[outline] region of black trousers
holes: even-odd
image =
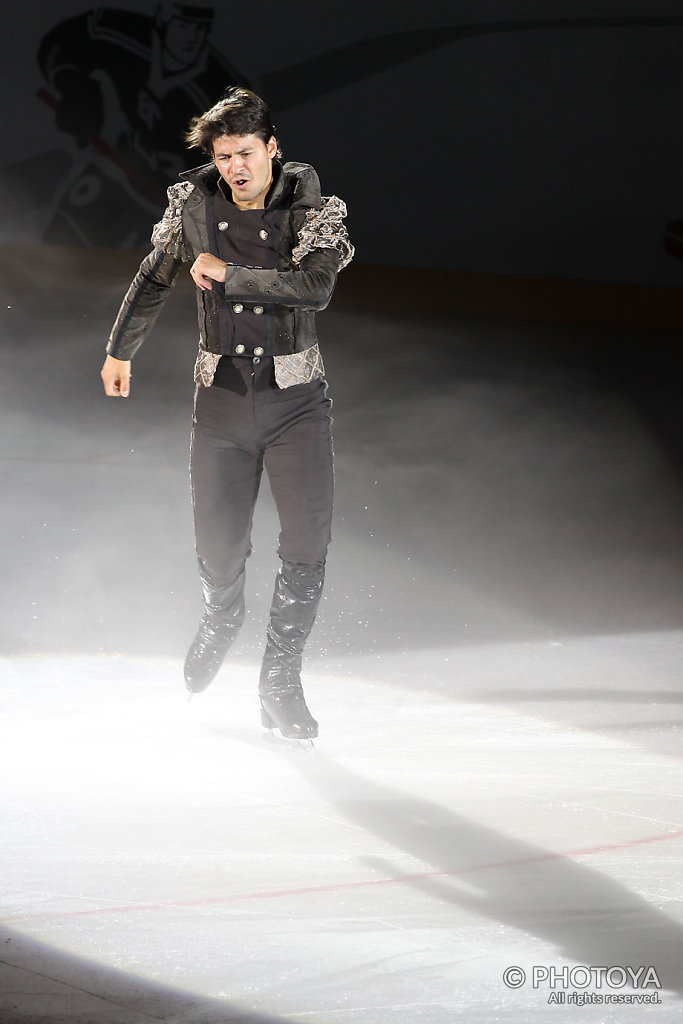
[[[308,566],[324,566],[330,540],[333,497],[333,460],[330,403],[323,380],[280,389],[274,383],[272,359],[222,359],[219,368],[221,386],[197,386],[191,445],[191,478],[197,553],[202,571],[218,586],[231,584],[243,570],[250,551],[253,514],[264,466],[267,472],[280,523],[278,554],[282,560]]]

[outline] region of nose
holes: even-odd
[[[186,45],[197,45],[201,39],[203,30],[203,26],[192,22],[181,22],[181,31]]]

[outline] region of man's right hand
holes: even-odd
[[[131,360],[118,360],[108,354],[102,368],[101,375],[106,395],[113,397],[128,397],[130,392]]]

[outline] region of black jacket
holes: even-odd
[[[220,305],[229,302],[261,303],[272,320],[272,356],[285,356],[308,349],[316,344],[315,313],[327,307],[335,286],[338,270],[349,262],[354,252],[340,219],[347,214],[343,203],[335,197],[322,198],[317,174],[309,164],[274,162],[274,182],[266,202],[266,210],[283,210],[277,249],[277,264],[274,270],[229,265],[224,286],[215,286],[211,291],[196,290],[201,349],[216,354],[232,354],[230,343],[220,331]],[[110,336],[106,352],[118,359],[131,359],[153,327],[183,262],[192,262],[201,252],[217,253],[213,239],[212,198],[217,194],[219,175],[213,162],[180,175],[183,181],[169,188],[169,207],[152,234],[154,249],[143,261],[124,298]]]

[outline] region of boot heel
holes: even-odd
[[[261,701],[261,708],[260,712],[261,722],[262,727],[266,728],[271,730],[277,727],[275,722],[271,716],[266,710]]]

